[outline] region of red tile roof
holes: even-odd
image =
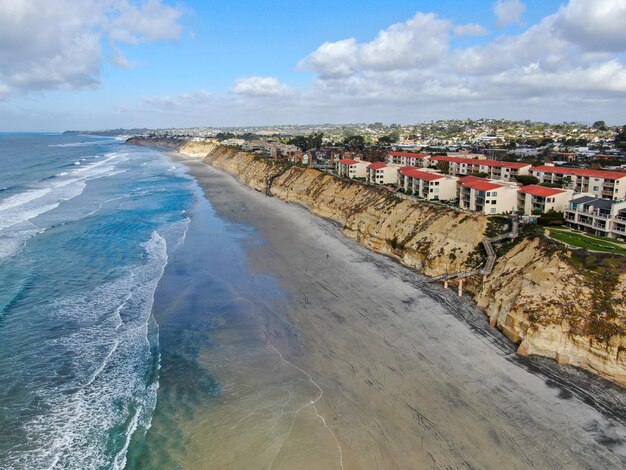
[[[430,155],[426,154],[418,154],[407,152],[391,152],[387,155],[392,156],[404,157],[425,158],[430,157]]]
[[[531,171],[534,172],[557,173],[567,175],[572,175],[589,177],[600,178],[613,179],[626,178],[626,173],[616,172],[617,171],[597,170],[593,170],[577,168],[546,166],[539,166],[535,167],[531,167]]]
[[[458,178],[458,182],[461,183],[476,181],[483,181],[487,182],[489,181],[488,179],[475,176],[471,175],[467,175],[469,176],[465,176]]]
[[[375,162],[368,165],[369,170],[370,169],[374,169],[375,170],[384,168],[388,166],[386,163],[380,162]]]
[[[399,171],[400,174],[419,179],[426,181],[433,181],[438,180],[444,178],[444,176],[440,174],[421,171],[413,167],[407,166],[406,167],[402,167]]]
[[[480,181],[469,181],[471,182],[464,183],[462,187],[466,187],[481,191],[489,191],[501,188],[504,186],[490,182]]]
[[[359,163],[365,163],[365,162],[349,159],[341,159],[340,158],[339,163],[349,165],[353,165]]]
[[[530,194],[535,196],[544,197],[549,197],[566,192],[564,190],[555,188],[551,188],[538,185],[528,185],[519,189],[520,192]]]
[[[459,163],[463,163],[471,165],[480,165],[493,167],[497,167],[518,169],[526,167],[531,166],[529,163],[513,162],[498,161],[494,160],[465,158],[460,157],[440,156],[436,156],[431,159],[437,161],[445,161]]]

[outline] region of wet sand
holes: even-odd
[[[222,390],[220,404],[189,423],[187,431],[195,436],[185,452],[183,468],[366,469],[429,468],[624,468],[626,461],[625,395],[623,389],[583,372],[544,360],[517,358],[513,347],[496,331],[490,330],[485,319],[468,298],[461,299],[391,260],[369,252],[343,236],[332,223],[310,215],[305,209],[266,197],[242,186],[233,178],[197,160],[178,157],[198,181],[216,214],[229,222],[254,227],[258,233],[241,239],[251,273],[275,280],[282,293],[257,299],[240,290],[254,329],[254,344],[247,361],[228,366],[228,359],[236,352],[222,347],[205,352],[205,363],[219,379],[233,385]],[[237,347],[232,335],[222,339],[215,333],[211,341]],[[215,425],[228,432],[214,433]]]

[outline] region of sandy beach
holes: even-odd
[[[337,226],[309,214],[306,210],[260,194],[240,185],[233,177],[216,170],[198,160],[177,156],[199,183],[216,214],[232,223],[254,227],[256,235],[242,238],[250,272],[273,279],[283,294],[250,299],[242,288],[242,302],[248,302],[251,324],[258,342],[244,371],[238,364],[239,379],[231,377],[235,368],[227,369],[228,348],[207,353],[206,364],[219,377],[229,375],[236,393],[224,389],[221,400],[229,407],[217,407],[189,424],[195,437],[186,449],[185,468],[343,468],[347,469],[440,468],[623,468],[626,462],[625,396],[621,388],[572,368],[564,368],[545,360],[517,358],[513,346],[496,331],[490,330],[483,315],[467,297],[461,299],[393,261],[370,252],[342,236]],[[226,427],[231,431],[218,437],[209,431],[212,425]],[[242,393],[236,381],[248,382],[249,393]]]

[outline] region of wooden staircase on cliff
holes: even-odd
[[[445,273],[431,278],[428,282],[435,282],[440,280],[444,280],[444,287],[448,289],[448,281],[452,279],[459,279],[459,296],[461,296],[463,291],[463,279],[478,275],[483,275],[483,282],[493,270],[497,256],[492,244],[501,242],[505,240],[514,240],[519,234],[519,220],[517,216],[511,216],[511,231],[494,238],[483,238],[482,243],[487,254],[487,259],[483,267],[472,270],[449,273]]]

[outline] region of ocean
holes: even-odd
[[[322,396],[312,377],[288,361],[268,341],[267,322],[285,295],[274,277],[251,268],[247,250],[265,243],[254,226],[234,221],[228,214],[217,214],[189,170],[168,152],[126,145],[113,138],[44,134],[0,134],[0,405],[0,469],[110,469],[255,468],[260,458],[274,462],[298,415],[307,423],[319,423],[317,414],[300,412]],[[325,427],[306,436],[292,438],[311,452],[322,453],[330,434]],[[235,202],[232,210],[245,215],[245,208]],[[279,327],[290,337],[289,327]]]
[[[153,314],[154,295],[169,258],[183,242],[190,220],[189,212],[198,200],[198,187],[184,169],[157,151],[125,146],[118,140],[99,137],[31,134],[0,134],[0,468],[124,468],[133,437],[150,428],[159,388],[160,355],[158,326]]]

